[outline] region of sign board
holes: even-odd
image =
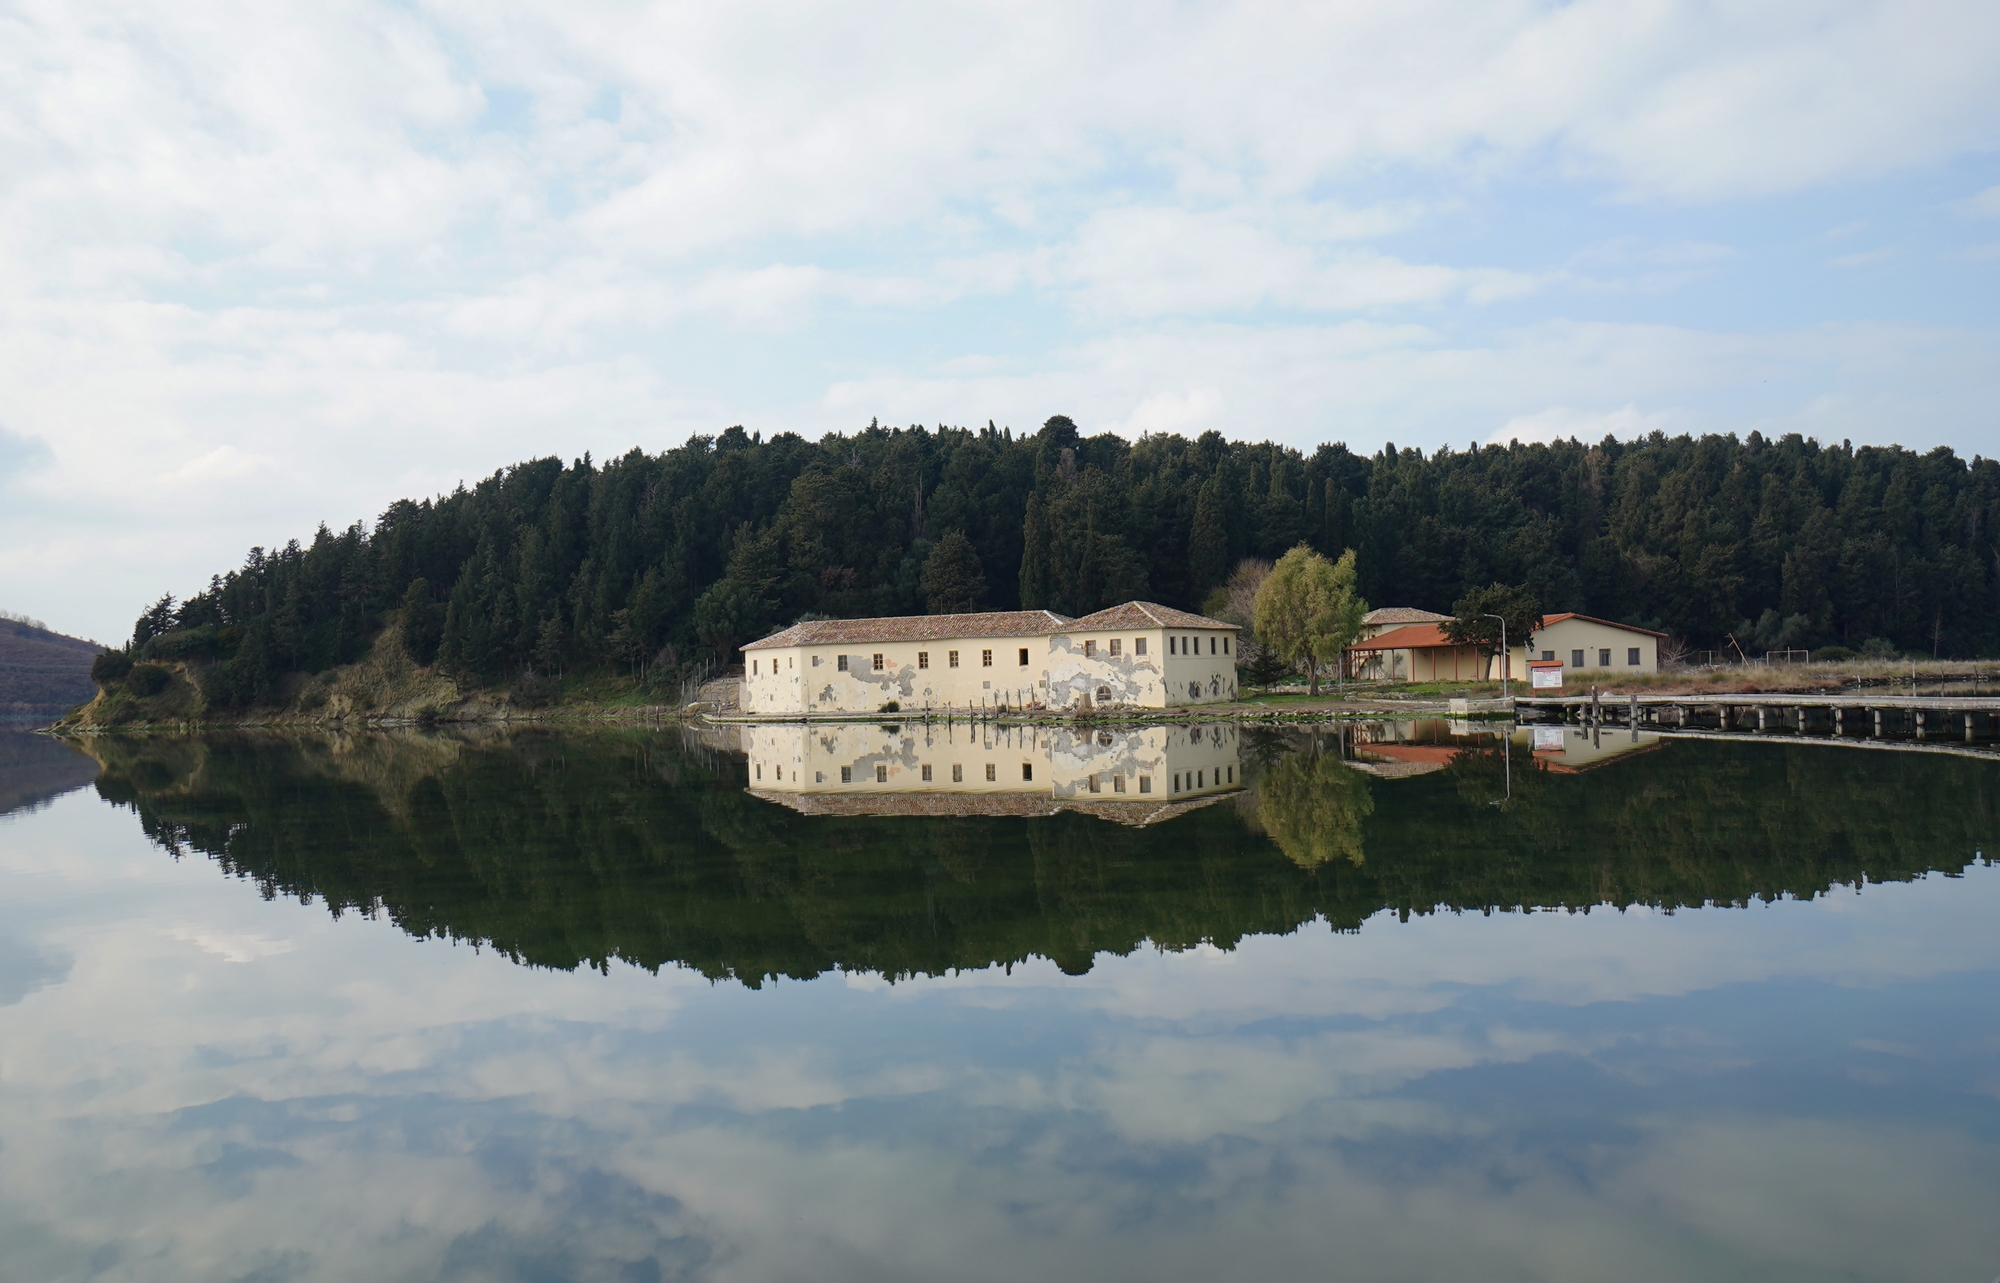
[[[1533,730],[1533,747],[1535,752],[1564,751],[1564,732],[1562,727],[1553,727],[1535,726]]]
[[[1537,690],[1550,689],[1561,689],[1563,684],[1563,667],[1560,662],[1550,661],[1532,661],[1529,665],[1532,688]]]

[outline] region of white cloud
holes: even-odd
[[[1609,412],[1581,412],[1565,406],[1551,407],[1540,412],[1512,417],[1489,438],[1489,444],[1504,444],[1515,441],[1526,443],[1547,443],[1573,439],[1589,443],[1600,441],[1607,436],[1629,440],[1645,436],[1654,431],[1672,431],[1673,415],[1669,411],[1642,412],[1633,403]]]

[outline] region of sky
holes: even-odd
[[[812,437],[881,422],[1034,427],[1061,412],[1090,432],[1174,432],[1358,449],[1716,431],[1994,453],[2000,414],[2000,6],[1979,2],[1675,3],[1249,3],[599,4],[0,0],[0,607],[115,643],[150,599],[197,590],[248,550],[350,523],[530,457],[663,449],[732,425]]]

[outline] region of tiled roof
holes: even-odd
[[[1557,614],[1544,616],[1539,623],[1538,628],[1547,628],[1557,623],[1571,619],[1576,619],[1617,629],[1661,638],[1665,638],[1668,634],[1573,612],[1566,612]]]
[[[1395,624],[1441,623],[1453,617],[1410,607],[1383,607],[1369,611],[1363,618],[1363,625],[1368,626]]]
[[[1237,625],[1148,602],[1133,601],[1099,611],[1069,622],[1065,627],[1070,631],[1084,631],[1126,629],[1144,629],[1158,627],[1196,629],[1235,629]]]
[[[1071,620],[1046,610],[1021,611],[804,621],[762,639],[744,645],[743,650],[837,643],[936,641],[966,638],[1041,636],[1070,627]]]
[[[1435,624],[1417,624],[1395,629],[1351,646],[1352,651],[1377,651],[1437,647],[1450,647],[1454,645],[1444,634],[1440,626]]]

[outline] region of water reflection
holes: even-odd
[[[1143,829],[1060,807],[1053,815],[811,815],[764,798],[738,744],[621,733],[94,740],[99,785],[0,823],[0,1274],[39,1280],[709,1280],[1381,1278],[1700,1280],[1990,1278],[2000,1267],[1990,1209],[2000,1190],[1991,1029],[2000,1026],[2000,873],[1973,858],[1997,830],[1992,763],[1778,745],[1670,742],[1604,769],[1569,774],[1448,724],[1241,737],[1237,791]],[[1396,745],[1450,749],[1425,773],[1385,778]],[[1774,898],[1754,911],[1654,912]]]
[[[1521,751],[1513,764],[1488,734],[1439,723],[1284,734],[1160,727],[1126,736],[975,729],[965,741],[911,727],[754,728],[742,756],[726,741],[629,734],[92,739],[102,797],[137,810],[143,830],[164,849],[211,858],[264,893],[388,917],[413,935],[473,941],[526,963],[557,968],[679,965],[752,984],[837,970],[932,975],[1047,957],[1073,973],[1143,945],[1230,948],[1247,935],[1287,933],[1318,917],[1349,931],[1377,912],[1741,904],[1962,868],[1995,827],[1996,779],[1990,763],[1832,753],[1810,746],[1671,743],[1626,759],[1617,770],[1565,773]],[[1436,750],[1423,773],[1385,780],[1370,771],[1399,749]],[[1194,796],[1176,802],[1172,781],[1193,774]],[[1149,773],[1165,793],[1138,793]],[[974,778],[953,789],[949,767]]]
[[[1120,729],[1042,727],[942,720],[907,724],[745,725],[740,738],[753,794],[813,815],[970,815],[1050,816],[1065,808],[1141,826],[1171,818],[1238,788],[1240,730],[1232,724],[1155,726]]]
[[[38,808],[72,790],[88,785],[98,774],[98,762],[73,747],[47,735],[0,727],[0,815]]]

